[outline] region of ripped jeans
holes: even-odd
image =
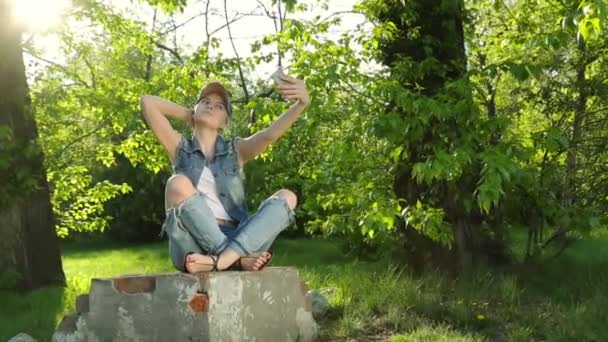
[[[271,197],[262,202],[256,213],[250,216],[236,227],[224,226],[218,224],[202,193],[197,192],[177,206],[166,210],[166,218],[161,231],[161,235],[166,231],[169,241],[169,253],[174,267],[185,273],[185,259],[188,254],[194,253],[218,255],[228,247],[242,256],[257,252],[267,251],[278,235],[282,231],[295,221],[294,213],[285,200],[277,197]]]

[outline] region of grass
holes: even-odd
[[[608,310],[608,295],[605,290],[608,286],[608,250],[604,248],[608,240],[608,235],[602,235],[576,244],[561,257],[543,265],[507,271],[481,272],[466,280],[449,279],[439,274],[429,274],[417,277],[385,260],[370,262],[351,260],[342,254],[336,243],[323,240],[299,239],[279,240],[275,246],[274,265],[296,265],[311,288],[318,289],[327,296],[331,306],[328,312],[320,321],[322,340],[360,341],[608,341]],[[0,341],[6,340],[20,332],[26,332],[40,341],[49,340],[54,328],[64,315],[74,310],[74,302],[77,295],[88,292],[90,278],[130,274],[153,273],[173,271],[168,258],[166,243],[139,245],[120,245],[108,243],[85,244],[81,243],[64,245],[63,261],[68,287],[40,289],[24,296],[8,292],[0,292]]]

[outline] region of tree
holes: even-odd
[[[471,6],[472,28],[468,44],[470,68],[476,71],[471,78],[476,90],[476,95],[488,113],[502,117],[510,126],[501,138],[521,142],[513,146],[521,151],[517,159],[521,169],[506,196],[502,208],[505,222],[528,232],[528,241],[525,256],[529,258],[558,255],[577,238],[599,227],[607,209],[605,199],[606,178],[602,177],[605,172],[605,145],[608,140],[605,133],[606,111],[605,61],[603,51],[607,42],[605,38],[597,35],[596,25],[602,14],[602,1],[553,2],[540,0],[531,2],[497,3],[480,1]]]
[[[377,134],[388,138],[398,152],[394,188],[395,194],[403,206],[402,217],[397,223],[408,259],[416,269],[440,267],[455,270],[469,270],[476,264],[504,262],[507,258],[502,225],[491,222],[500,199],[504,194],[503,185],[516,168],[509,155],[508,146],[495,138],[500,134],[500,121],[493,117],[484,118],[473,100],[471,83],[468,78],[464,30],[464,2],[459,0],[446,0],[395,2],[375,0],[364,3],[363,7],[367,14],[377,25],[376,33],[378,57],[390,70],[391,78],[383,87],[390,89],[389,105],[377,122]]]
[[[65,283],[58,242],[55,233],[48,186],[43,161],[43,153],[37,142],[37,129],[30,103],[21,48],[21,29],[11,21],[8,1],[2,0],[0,4],[0,78],[3,82],[0,86],[0,177],[2,192],[0,199],[0,286],[27,290],[48,285]]]
[[[305,78],[314,102],[287,135],[249,165],[247,186],[251,208],[278,188],[287,187],[299,194],[298,225],[310,232],[339,235],[349,251],[366,252],[372,247],[398,247],[417,268],[444,266],[451,269],[470,269],[473,265],[508,261],[507,247],[515,243],[511,235],[529,234],[528,256],[549,255],[547,251],[565,241],[600,226],[608,210],[606,167],[606,107],[606,39],[597,33],[595,13],[601,18],[603,0],[592,1],[598,10],[589,10],[590,0],[557,5],[547,0],[516,2],[438,0],[414,1],[366,0],[351,11],[363,21],[357,28],[329,38],[344,13],[334,13],[303,20],[296,13],[307,9],[308,1],[285,2],[282,29],[252,44],[253,57],[227,58],[216,52],[219,40],[213,35],[247,14],[275,17],[262,2],[252,14],[238,13],[231,19],[226,8],[214,15],[205,1],[205,30],[207,41],[192,52],[177,44],[178,26],[167,15],[186,4],[182,0],[148,1],[155,9],[151,29],[138,20],[128,19],[111,6],[88,0],[73,10],[74,17],[91,24],[91,35],[73,32],[75,25],[66,25],[59,33],[67,59],[62,65],[40,59],[50,65],[30,88],[37,115],[59,235],[65,237],[69,231],[113,231],[128,239],[154,238],[162,219],[162,185],[170,171],[167,157],[138,116],[137,97],[149,92],[188,105],[204,80],[218,78],[234,86],[235,116],[227,135],[247,135],[265,127],[286,108],[265,80],[255,79],[253,72],[260,64],[284,56],[289,73]],[[207,27],[211,15],[221,16],[226,22],[217,28]]]

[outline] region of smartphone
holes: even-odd
[[[276,82],[274,83],[279,83],[281,80],[281,76],[284,76],[283,70],[281,66],[278,66],[277,68],[271,76],[271,78]]]

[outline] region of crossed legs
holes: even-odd
[[[266,252],[278,234],[286,227],[293,222],[293,210],[297,204],[297,197],[293,192],[283,189],[278,191],[263,202],[258,211],[247,220],[234,240],[229,240],[221,231],[203,196],[194,187],[188,178],[182,175],[174,175],[168,180],[165,192],[165,205],[168,215],[167,220],[170,220],[170,214],[173,214],[173,222],[167,230],[169,238],[169,246],[174,266],[180,270],[192,273],[211,270],[215,265],[218,270],[223,270],[229,267],[241,257],[254,253],[258,257],[242,259],[241,264],[245,270],[257,270],[269,260],[270,254]]]

